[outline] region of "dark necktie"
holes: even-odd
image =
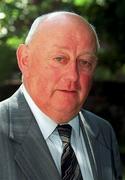
[[[64,124],[66,125],[58,125],[57,127],[59,134],[64,146],[62,155],[61,160],[61,166],[62,176],[62,180],[83,180],[80,169],[78,162],[72,147],[71,148],[70,140],[72,128],[69,124]]]

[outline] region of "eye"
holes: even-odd
[[[57,62],[60,62],[64,61],[64,57],[62,56],[58,56],[54,58]]]
[[[82,59],[80,60],[79,61],[80,66],[84,67],[88,67],[92,66],[92,63],[87,60]]]
[[[80,67],[82,70],[93,71],[96,65],[96,61],[84,59],[80,59],[79,62]]]
[[[55,61],[59,63],[64,64],[64,65],[67,64],[68,58],[64,56],[58,56],[54,58]]]

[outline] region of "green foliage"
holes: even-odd
[[[84,5],[85,6],[93,2],[93,0],[74,0],[74,4],[77,6],[83,6]]]
[[[64,10],[73,11],[87,18],[96,28],[101,43],[101,47],[99,55],[99,67],[96,72],[95,78],[98,80],[116,80],[120,81],[122,76],[125,82],[125,51],[124,53],[125,45],[125,35],[124,31],[125,27],[125,15],[124,11],[125,7],[125,1],[123,0],[119,1],[115,0],[15,0],[1,0],[0,3],[0,82],[2,82],[6,79],[11,78],[16,71],[17,73],[16,53],[16,49],[19,43],[24,42],[27,32],[31,24],[36,17],[45,13],[53,11]]]

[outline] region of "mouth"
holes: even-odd
[[[67,94],[76,94],[78,92],[75,90],[67,90],[63,89],[65,90],[61,89],[57,91],[59,91]]]

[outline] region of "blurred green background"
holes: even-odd
[[[19,43],[23,42],[27,33],[28,29],[35,18],[40,15],[53,11],[64,10],[72,11],[77,13],[87,18],[95,27],[98,33],[101,45],[100,54],[100,64],[95,75],[95,79],[100,81],[105,80],[121,81],[125,81],[125,20],[125,1],[123,0],[117,1],[119,0],[15,0],[1,0],[0,3],[0,82],[2,82],[6,79],[16,78],[17,69],[15,51]]]
[[[89,20],[89,22],[95,26],[100,42],[101,46],[99,54],[99,64],[96,71],[95,76],[95,82],[87,102],[86,105],[87,108],[97,113],[111,122],[116,132],[117,137],[120,145],[120,150],[123,162],[124,165],[125,161],[125,0],[59,0],[0,0],[0,98],[1,100],[7,97],[13,92],[20,82],[20,74],[17,66],[16,57],[16,49],[20,43],[24,42],[27,32],[33,21],[37,16],[53,11],[63,10],[75,12]]]

